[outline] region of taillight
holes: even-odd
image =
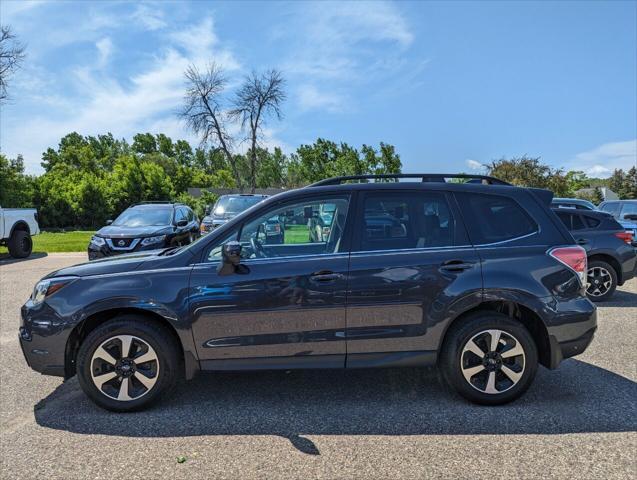
[[[614,236],[624,241],[625,243],[630,245],[632,242],[633,236],[632,232],[626,231],[624,232],[620,232],[614,233]]]
[[[548,251],[549,255],[568,267],[578,275],[582,285],[585,285],[587,269],[587,260],[586,251],[581,246],[570,246],[568,247],[560,247],[554,248]]]

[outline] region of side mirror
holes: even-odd
[[[113,222],[113,220],[109,219],[110,220],[106,220],[106,225],[111,225]]]
[[[217,273],[221,276],[230,275],[236,273],[247,273],[247,267],[240,265],[242,248],[240,243],[236,241],[230,241],[222,246],[222,258],[217,268]]]
[[[186,220],[179,220],[176,224],[177,227],[184,227],[188,225],[188,221]]]
[[[206,216],[210,215],[211,211],[211,207],[209,206],[208,205],[205,209],[205,216]]]

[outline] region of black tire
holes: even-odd
[[[11,236],[8,242],[8,247],[9,253],[12,257],[17,258],[25,258],[31,255],[32,249],[32,240],[29,232],[22,230],[15,230]]]
[[[174,337],[167,328],[157,323],[136,315],[121,315],[101,325],[91,332],[81,344],[77,357],[77,367],[78,379],[81,387],[88,397],[99,406],[110,411],[121,412],[140,410],[149,406],[174,386],[180,374],[180,361],[179,348]],[[122,335],[126,336],[131,335],[147,343],[156,352],[157,364],[153,359],[151,368],[156,367],[154,385],[137,398],[125,401],[119,400],[108,395],[93,382],[92,369],[98,366],[92,364],[93,356],[98,348],[110,339]],[[121,377],[117,376],[112,381],[115,390],[119,381],[121,390]],[[143,390],[139,381],[131,378],[131,382],[135,382]],[[135,347],[130,348],[138,348],[138,344],[134,343]]]
[[[602,302],[610,299],[613,295],[616,289],[618,281],[617,277],[617,273],[613,267],[606,262],[599,260],[594,260],[588,264],[587,279],[589,284],[587,288],[587,295],[589,299],[595,302]],[[610,278],[611,283],[608,288],[604,288],[604,279],[609,277],[592,275],[592,272],[606,272]],[[600,283],[596,284],[595,282],[601,282],[601,286],[604,290],[600,290]]]
[[[485,311],[471,314],[452,327],[445,337],[439,360],[439,367],[446,382],[462,396],[472,402],[484,405],[500,405],[513,401],[522,395],[531,384],[537,371],[538,357],[536,344],[527,329],[520,323],[503,314],[496,312]],[[496,354],[488,352],[482,360],[472,352],[463,352],[469,341],[476,338],[479,343],[490,340],[491,336],[486,330],[498,330],[504,333],[501,337],[505,344],[497,343]],[[475,362],[474,367],[485,364],[494,369],[495,389],[498,393],[485,393],[489,388],[490,371],[486,367],[467,380],[463,373],[463,367],[468,369],[470,360]],[[498,359],[494,358],[492,364],[486,355],[498,356],[498,351],[503,354],[518,348],[518,344],[523,350],[523,354],[512,358],[499,358],[500,368],[497,364]],[[522,374],[516,384],[505,374],[504,367],[510,367],[509,371],[520,368],[520,363],[524,366],[518,373]],[[482,385],[487,388],[481,389]]]

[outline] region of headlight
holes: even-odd
[[[41,304],[45,299],[78,278],[79,277],[59,277],[50,279],[42,280],[35,285],[31,298],[33,302],[34,306]]]
[[[166,235],[158,235],[160,236],[148,237],[143,239],[141,243],[142,246],[148,246],[148,245],[160,243],[165,241]]]
[[[106,243],[104,238],[97,236],[93,236],[89,242],[98,247],[99,247],[103,246]]]

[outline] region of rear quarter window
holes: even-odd
[[[496,243],[516,239],[536,232],[540,229],[536,223],[516,201],[508,197],[497,195],[466,193],[457,193],[456,195],[473,243],[479,245]]]

